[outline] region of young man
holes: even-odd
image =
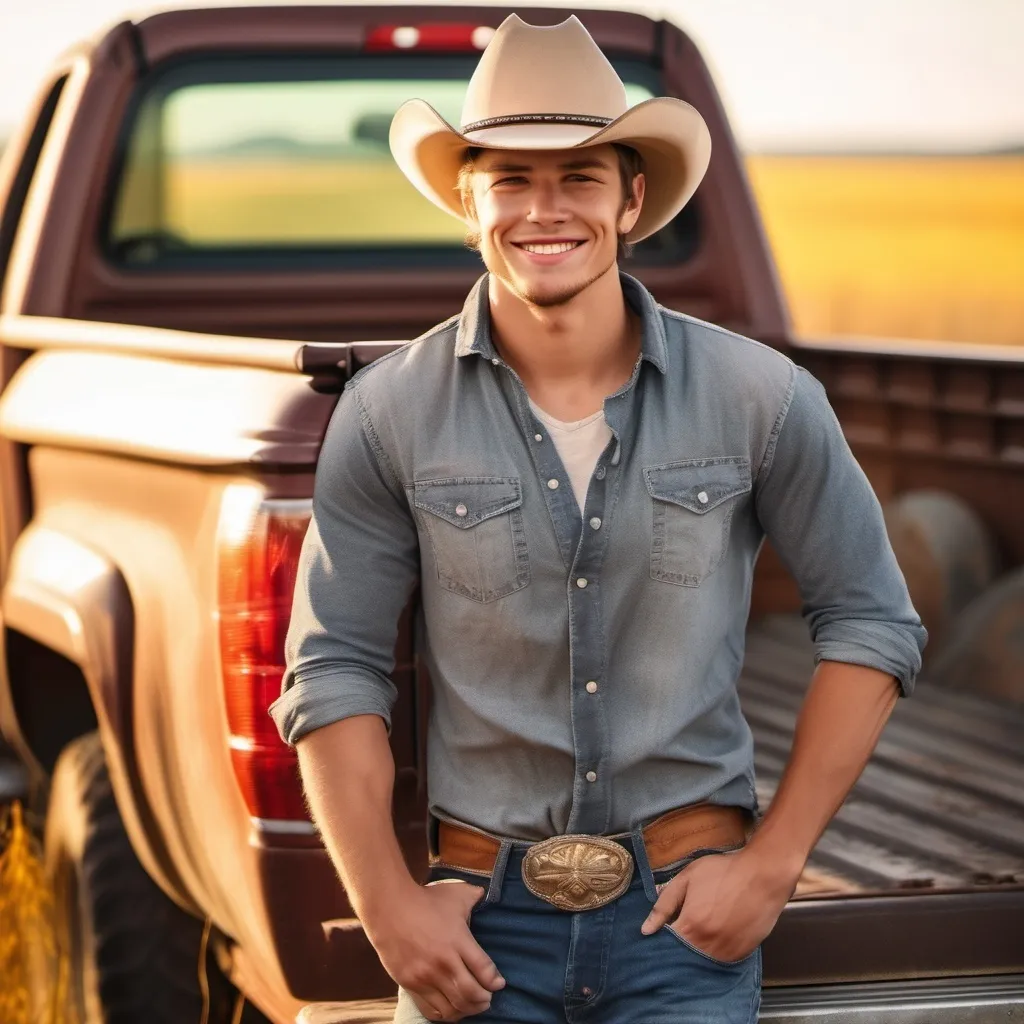
[[[792,893],[808,854],[864,766],[897,696],[912,688],[925,638],[888,542],[877,500],[849,450],[821,387],[810,375],[768,347],[659,306],[640,284],[618,270],[619,248],[653,233],[679,212],[705,173],[711,144],[702,118],[682,100],[657,98],[628,110],[619,77],[575,17],[555,27],[531,27],[512,15],[497,31],[471,81],[458,131],[418,99],[403,105],[393,122],[390,145],[400,168],[429,199],[465,221],[487,268],[460,315],[355,376],[338,405],[324,443],[287,644],[288,672],[272,713],[285,740],[297,744],[310,806],[360,921],[400,992],[396,1021],[453,1020],[667,1024],[756,1021],[760,994],[760,946]],[[818,661],[783,782],[757,830],[751,738],[736,697],[754,560],[767,534],[799,582]],[[405,866],[389,815],[394,769],[385,729],[397,694],[389,679],[397,618],[418,578],[433,691],[428,754],[432,865],[429,885],[417,885]]]

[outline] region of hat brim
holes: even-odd
[[[396,113],[389,132],[390,148],[398,166],[417,189],[440,208],[465,222],[465,214],[456,185],[467,147],[521,150],[550,150],[578,148],[616,142],[630,145],[643,156],[645,171],[645,193],[641,214],[626,239],[632,243],[650,236],[674,218],[692,196],[707,170],[711,149],[710,133],[703,118],[692,105],[673,97],[657,97],[640,102],[603,128],[562,123],[509,125],[488,128],[464,134],[447,122],[431,105],[420,99],[407,100]]]

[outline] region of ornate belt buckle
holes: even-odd
[[[633,858],[624,847],[612,840],[596,836],[564,835],[551,838],[531,845],[523,861],[522,874],[525,885],[536,896],[563,910],[580,911],[601,907],[619,897],[628,888],[633,872]]]

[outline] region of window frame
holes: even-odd
[[[0,291],[6,278],[7,271],[23,219],[28,196],[37,171],[44,146],[50,135],[57,109],[71,73],[67,68],[53,77],[49,85],[42,90],[42,98],[35,109],[35,119],[23,141],[20,152],[8,154],[16,163],[6,194],[0,194]],[[14,148],[19,140],[17,134],[6,143]]]

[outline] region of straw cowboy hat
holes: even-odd
[[[630,145],[643,156],[646,186],[642,212],[626,239],[632,243],[649,236],[669,222],[692,196],[708,166],[711,144],[708,128],[696,109],[678,98],[655,97],[628,108],[623,83],[576,15],[555,26],[532,26],[513,13],[503,21],[481,56],[468,85],[459,129],[452,126],[431,106],[421,99],[410,99],[398,109],[390,126],[389,145],[399,167],[419,191],[443,210],[466,221],[456,181],[468,147],[522,150],[568,149],[616,142]]]

